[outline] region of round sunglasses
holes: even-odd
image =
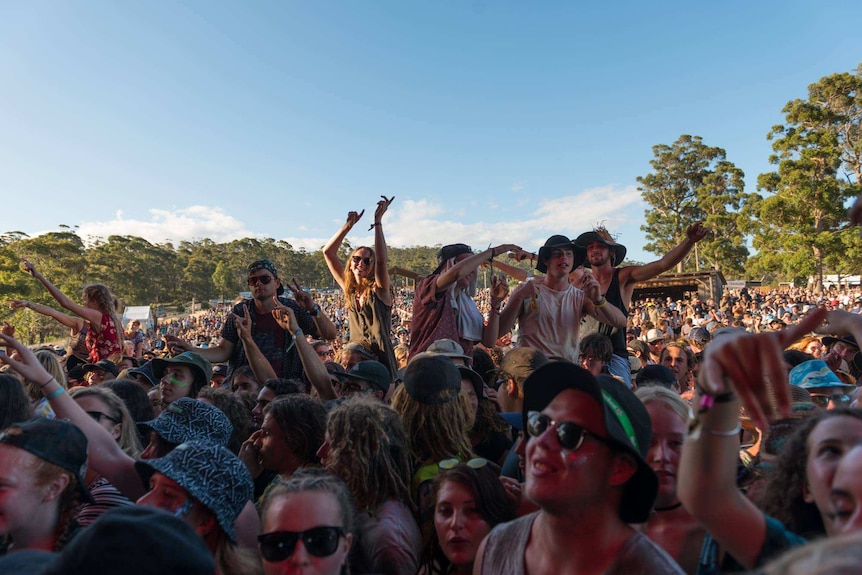
[[[589,436],[604,443],[608,443],[607,439],[597,435],[587,430],[582,426],[574,422],[556,422],[546,415],[536,411],[529,411],[527,418],[527,428],[528,434],[532,437],[539,437],[550,427],[554,427],[561,447],[570,451],[574,451],[580,448],[583,443],[585,437]]]
[[[297,543],[301,539],[307,552],[311,555],[318,557],[327,557],[336,552],[340,537],[346,534],[342,527],[328,526],[319,526],[301,532],[279,531],[258,535],[258,541],[262,557],[269,562],[280,562],[285,560],[293,554]]]

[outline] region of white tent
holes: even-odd
[[[146,330],[153,329],[155,324],[155,319],[150,307],[151,306],[127,306],[124,311],[122,319],[125,328],[129,322],[136,319],[140,321],[142,329]]]

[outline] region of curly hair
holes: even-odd
[[[517,514],[513,503],[508,497],[500,478],[500,468],[492,462],[487,462],[477,470],[465,463],[460,463],[448,470],[442,470],[433,482],[431,500],[433,507],[428,513],[429,518],[423,526],[423,538],[426,543],[423,549],[422,563],[425,568],[425,574],[450,573],[451,563],[441,550],[435,524],[433,511],[436,506],[439,493],[445,482],[453,482],[464,486],[472,492],[477,510],[482,519],[493,529],[496,525],[513,520]]]
[[[342,278],[344,286],[345,302],[345,306],[349,309],[355,305],[355,295],[366,295],[377,287],[374,275],[374,267],[376,263],[376,255],[373,249],[367,246],[361,246],[352,251],[344,267]],[[369,271],[370,269],[370,277],[362,278],[358,283],[351,269],[351,258],[363,250],[367,250],[371,253]]]
[[[198,394],[198,399],[204,399],[222,411],[228,418],[233,426],[233,430],[225,448],[237,455],[243,443],[252,434],[252,425],[251,412],[247,409],[245,404],[236,394],[225,388],[216,388],[204,387]]]
[[[780,521],[791,531],[808,538],[825,535],[825,529],[820,511],[814,503],[809,503],[804,500],[804,491],[807,485],[806,469],[809,457],[808,439],[812,431],[823,421],[836,417],[850,417],[862,420],[862,412],[849,408],[837,408],[833,410],[824,411],[803,421],[791,437],[787,439],[778,457],[774,471],[770,475],[763,501],[764,512]]]
[[[411,475],[409,447],[403,425],[395,410],[361,394],[355,394],[329,413],[327,431],[330,438],[330,449],[325,461],[326,469],[341,478],[347,485],[356,503],[357,510],[373,516],[386,500],[410,501],[409,485]]]
[[[466,394],[460,393],[450,402],[438,405],[426,405],[418,402],[409,396],[403,385],[397,388],[392,397],[392,408],[397,411],[404,425],[413,455],[417,461],[423,464],[439,461],[450,458],[468,459],[472,453],[468,436],[470,417],[470,407]]]
[[[299,394],[292,394],[279,397],[265,407],[264,413],[269,415],[282,431],[288,448],[300,460],[301,465],[314,464],[318,463],[317,451],[324,442],[326,427],[326,412],[322,405],[307,395]]]
[[[98,386],[80,387],[70,390],[69,395],[74,399],[87,396],[94,397],[104,403],[110,413],[106,414],[114,421],[120,424],[120,435],[117,439],[117,443],[124,453],[133,458],[138,458],[142,450],[135,422],[122,399],[109,389]]]

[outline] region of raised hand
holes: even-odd
[[[166,334],[165,339],[166,344],[171,354],[178,354],[176,350],[180,350],[179,354],[186,351],[194,351],[194,346],[188,342],[174,335]]]
[[[740,329],[723,333],[714,339],[706,349],[700,373],[699,386],[707,393],[714,396],[731,391],[735,392],[758,427],[764,430],[768,424],[767,420],[772,411],[768,391],[771,387],[773,391],[781,414],[788,414],[790,409],[790,398],[783,350],[819,325],[825,316],[825,311],[818,309],[787,329],[779,331],[750,334]]]
[[[697,222],[689,227],[686,232],[687,238],[694,242],[697,242],[703,239],[708,233],[710,231],[703,227],[702,222]]]
[[[23,271],[25,271],[35,277],[37,272],[35,266],[25,258],[21,258],[21,266]]]
[[[292,278],[293,286],[286,284],[286,287],[293,293],[295,301],[302,307],[307,310],[312,310],[314,307],[314,300],[310,293],[303,290],[301,286],[295,278]]]
[[[523,252],[522,248],[514,244],[502,244],[491,248],[494,257],[501,255],[507,252],[513,252],[518,253]],[[532,256],[532,254],[528,254],[528,256]]]
[[[299,326],[292,308],[285,306],[275,297],[276,307],[271,312],[276,322],[284,329],[294,333],[299,329]]]
[[[361,218],[364,214],[364,208],[362,212],[350,211],[347,217],[346,224],[348,228],[352,228]]]
[[[252,326],[249,314],[248,305],[243,305],[244,312],[243,316],[233,313],[229,314],[233,319],[238,334],[241,339],[245,341],[251,338],[251,328]]]
[[[17,299],[13,299],[9,301],[10,309],[26,308],[30,306],[30,302],[27,300]]]
[[[857,342],[862,341],[862,315],[852,313],[842,310],[829,311],[826,315],[825,322],[813,330],[816,334],[847,336],[851,335],[855,337]]]
[[[498,276],[492,274],[491,279],[490,295],[492,307],[496,307],[500,303],[508,296],[509,290],[507,283]]]
[[[395,198],[395,195],[391,198],[381,195],[382,200],[378,201],[376,210],[374,216],[374,224],[379,224],[381,221],[383,216],[386,212],[389,206]]]

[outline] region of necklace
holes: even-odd
[[[681,501],[675,504],[665,507],[660,507],[662,508],[655,507],[653,510],[656,512],[662,512],[671,511],[679,508],[683,505]]]

